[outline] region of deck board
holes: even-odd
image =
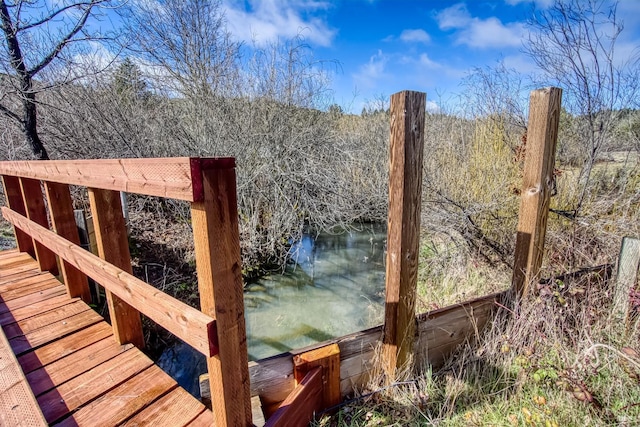
[[[0,334],[4,340],[4,348],[0,339],[0,425],[20,426],[29,425],[39,426],[48,424],[82,426],[117,425],[125,422],[129,425],[182,426],[188,424],[213,426],[212,413],[185,391],[138,349],[129,344],[122,346],[115,342],[111,326],[79,298],[68,298],[64,286],[49,273],[39,271],[37,263],[30,257],[15,250],[0,251]],[[13,367],[5,367],[8,354],[13,360]]]

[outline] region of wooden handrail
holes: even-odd
[[[212,349],[210,345],[210,336],[214,331],[215,320],[209,316],[177,300],[139,279],[118,268],[54,233],[6,207],[2,207],[2,213],[4,218],[45,246],[76,268],[100,283],[107,289],[124,301],[187,343],[206,356],[212,356]]]
[[[102,189],[128,192],[145,195],[171,198],[193,202],[203,200],[202,170],[210,168],[235,168],[235,158],[202,159],[198,158],[182,157],[183,158],[162,158],[75,160],[35,161],[10,161],[0,162],[0,174]]]

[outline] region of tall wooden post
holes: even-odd
[[[215,425],[220,426],[252,426],[252,417],[249,382],[248,362],[239,238],[235,168],[235,163],[225,159],[205,159],[202,166],[203,174],[204,201],[192,203],[191,210],[201,311],[215,319],[219,354],[207,359],[210,380],[211,396]]]
[[[27,218],[48,229],[49,225],[47,215],[41,184],[39,180],[27,178],[19,178],[26,212]],[[34,240],[35,254],[41,271],[48,271],[54,275],[58,274],[57,258],[56,254],[40,243]]]
[[[89,188],[88,190],[98,249],[98,253],[101,258],[128,273],[133,274],[132,270],[127,232],[120,202],[120,196],[118,191]],[[115,338],[120,344],[131,343],[142,349],[144,344],[140,313],[135,309],[110,292],[106,291],[107,302]]]
[[[26,217],[26,210],[22,194],[19,177],[6,175],[2,177],[5,194],[9,208],[13,210],[21,215]],[[14,232],[17,246],[19,251],[27,253],[35,258],[35,254],[34,241],[29,235],[18,228],[14,227]]]
[[[388,230],[386,272],[386,294],[383,348],[383,367],[388,381],[393,381],[398,368],[406,368],[412,358],[415,335],[415,307],[419,245],[422,180],[426,94],[418,92],[404,91],[391,96],[390,164]]]
[[[47,198],[52,226],[55,232],[62,237],[77,245],[80,245],[79,235],[75,220],[72,201],[68,184],[53,183],[45,181],[44,185]],[[91,303],[91,298],[87,276],[67,262],[61,259],[62,275],[70,298],[81,297],[84,302]]]
[[[537,279],[542,263],[546,230],[555,162],[555,154],[560,116],[562,89],[553,87],[531,91],[530,103],[521,201],[517,231],[514,266],[512,280],[512,289],[518,297],[526,294],[529,285]]]

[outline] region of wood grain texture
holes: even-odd
[[[614,305],[613,309],[615,314],[622,320],[626,320],[629,312],[630,296],[631,289],[638,283],[638,271],[640,264],[640,239],[628,237],[624,237],[622,241],[618,263],[615,288],[613,301]]]
[[[410,363],[413,352],[415,324],[415,305],[419,246],[422,176],[426,95],[419,92],[404,91],[391,96],[390,170],[389,174],[389,204],[387,242],[386,279],[386,294],[382,362],[387,381],[394,381],[397,369]]]
[[[69,354],[27,374],[26,376],[34,395],[38,396],[63,383],[73,378],[130,349],[133,344],[121,345],[117,344],[112,337],[108,337]]]
[[[322,382],[322,367],[317,367],[307,373],[303,380],[298,384],[288,397],[284,400],[278,409],[266,422],[265,427],[303,427],[308,426],[313,417],[315,412],[323,409]]]
[[[27,426],[46,426],[47,424],[34,396],[2,330],[0,328],[0,426],[14,426],[18,427]]]
[[[6,219],[25,230],[36,239],[47,245],[61,257],[90,277],[99,282],[108,290],[136,309],[142,312],[156,322],[205,355],[209,355],[209,338],[207,330],[213,319],[199,311],[167,295],[119,268],[112,265],[62,238],[49,230],[43,228],[10,210],[4,207],[2,211]]]
[[[53,341],[46,345],[36,349],[23,355],[18,358],[20,364],[23,370],[27,374],[35,370],[48,365],[88,346],[101,340],[111,337],[112,333],[110,326],[105,322],[100,322],[82,329],[75,333]]]
[[[204,201],[200,203],[193,203],[191,208],[199,292],[202,312],[216,319],[219,348],[219,355],[206,359],[211,383],[211,396],[215,421],[216,425],[248,426],[252,424],[252,417],[249,385],[248,360],[244,311],[243,287],[240,256],[235,169],[214,169],[203,171]]]
[[[124,382],[136,374],[148,368],[153,362],[136,349],[132,349],[84,373],[61,385],[55,389],[41,395],[37,399],[47,422],[52,423],[81,406],[86,404]]]
[[[21,308],[36,304],[39,302],[62,295],[66,295],[66,288],[61,284],[42,290],[14,299],[0,302],[0,314],[4,314],[8,311],[17,310]]]
[[[562,89],[551,87],[532,91],[530,95],[529,118],[527,130],[527,140],[524,164],[522,193],[517,230],[515,255],[512,282],[512,288],[516,295],[525,295],[529,286],[537,279],[542,262],[550,200],[552,188],[558,130],[560,117]]]
[[[33,349],[54,341],[64,336],[85,328],[96,323],[103,321],[101,317],[92,310],[87,310],[67,318],[66,320],[60,321],[32,331],[15,337],[9,341],[15,355],[19,355]]]
[[[122,426],[133,427],[151,426],[156,427],[178,427],[183,426],[192,421],[205,411],[205,407],[192,396],[182,388],[176,388],[163,396],[151,405],[147,407],[125,422]],[[210,418],[212,414],[208,410]]]
[[[27,178],[20,178],[20,183],[27,216],[31,220],[48,229],[49,226],[45,204],[41,185],[40,181]],[[54,276],[58,274],[57,260],[55,254],[47,248],[38,242],[34,242],[36,258],[38,262],[41,271],[50,271]]]
[[[381,345],[382,325],[302,349],[250,363],[251,391],[252,396],[259,395],[266,415],[272,413],[295,387],[293,359],[296,355],[335,343],[340,349],[340,385],[342,397],[366,386],[369,375],[377,369],[373,364],[376,356],[376,349]],[[426,313],[416,316],[418,337],[416,349],[417,363],[428,364],[439,367],[448,355],[466,340],[481,332],[504,294],[499,293]]]
[[[342,400],[342,396],[340,388],[340,349],[336,343],[294,356],[293,360],[294,366],[294,377],[297,384],[300,384],[308,372],[318,367],[322,367],[322,408],[328,408],[339,404]]]
[[[142,409],[162,395],[177,387],[177,383],[157,366],[151,366],[81,408],[58,424],[59,427],[74,427],[88,425],[95,427],[110,427],[118,425]]]
[[[131,275],[132,271],[127,230],[122,211],[120,196],[117,191],[89,188],[88,192],[98,248],[99,257],[118,268]],[[124,301],[118,295],[114,295],[106,284],[102,283],[106,290],[106,297],[115,338],[120,344],[132,343],[139,348],[144,348],[144,339],[140,314],[131,304]],[[100,280],[92,277],[99,282]]]
[[[45,181],[84,186],[109,190],[128,192],[152,196],[165,197],[190,201],[201,200],[201,185],[197,180],[199,179],[200,159],[184,158],[126,159],[76,160],[64,161],[22,161],[0,162],[0,174],[18,176],[39,179]]]
[[[44,181],[44,187],[47,198],[52,226],[53,231],[60,236],[77,245],[80,245],[80,240],[76,224],[72,201],[68,184],[53,183]],[[67,289],[68,294],[70,298],[79,297],[85,302],[90,303],[91,299],[87,276],[66,261],[62,260],[61,266],[63,281]]]
[[[74,316],[91,309],[91,308],[81,301],[78,300],[74,301],[70,301],[66,304],[59,307],[53,310],[44,312],[17,322],[13,319],[14,323],[3,324],[3,328],[8,339],[11,339],[18,336],[28,334],[44,327],[66,321],[69,317]]]
[[[22,195],[22,191],[20,185],[20,181],[17,177],[5,175],[7,176],[2,176],[3,185],[5,190],[5,195],[8,207],[26,217],[26,211]],[[27,253],[35,258],[35,251],[33,241],[30,236],[29,236],[21,230],[14,228],[14,234],[16,238],[16,243],[19,251]]]

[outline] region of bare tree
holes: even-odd
[[[20,127],[27,143],[35,156],[39,159],[49,159],[48,153],[38,134],[36,94],[55,83],[34,80],[46,69],[53,67],[56,61],[61,62],[69,59],[75,45],[96,38],[85,30],[85,26],[97,7],[110,0],[63,1],[51,3],[47,1],[7,0],[0,0],[0,11],[1,25],[6,47],[0,53],[0,63],[5,73],[2,79],[0,93],[0,111]],[[56,85],[72,80],[76,75],[67,71],[58,75]]]
[[[637,58],[618,58],[615,54],[616,42],[624,27],[617,15],[617,2],[601,0],[557,0],[549,9],[536,11],[529,23],[531,31],[524,50],[541,70],[544,84],[552,84],[564,88],[563,103],[565,108],[577,118],[577,136],[584,149],[584,162],[579,179],[580,193],[573,213],[578,214],[586,196],[592,169],[612,130],[617,111],[629,105],[637,97],[638,65]]]

